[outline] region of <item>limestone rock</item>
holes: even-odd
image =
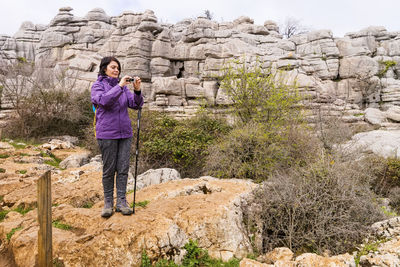
[[[154,185],[167,182],[170,181],[181,179],[180,175],[176,170],[168,168],[162,168],[160,169],[150,169],[143,173],[137,176],[137,182],[136,189],[139,190],[151,185]],[[132,179],[128,180],[127,190],[129,191],[134,189],[134,178],[132,175]]]
[[[381,99],[382,101],[387,103],[398,104],[400,101],[400,90],[399,92],[400,84],[400,80],[395,79],[391,78],[383,78],[385,79],[381,79],[382,90],[381,91]]]
[[[81,166],[88,162],[88,154],[79,154],[75,155],[72,155],[60,162],[60,167],[65,169],[70,168],[76,168]]]
[[[246,258],[245,258],[240,261],[240,267],[273,267],[274,265],[269,264],[265,264],[258,262],[257,261]]]
[[[396,122],[400,122],[400,107],[398,106],[391,106],[386,112],[386,117],[391,120]]]
[[[345,78],[367,78],[377,74],[379,69],[378,62],[369,57],[365,56],[360,56],[358,57],[347,57],[340,60],[340,64],[339,73],[340,77]]]
[[[282,248],[276,248],[272,251],[267,253],[264,257],[265,262],[273,264],[274,263],[277,261],[292,261],[294,253],[288,248],[284,247],[280,247]]]
[[[207,248],[211,257],[220,257],[226,261],[234,256],[243,258],[251,249],[251,245],[242,229],[242,215],[240,207],[241,200],[256,186],[252,182],[241,180],[221,180],[209,177],[204,177],[197,179],[183,179],[150,186],[137,192],[137,202],[149,201],[145,208],[137,207],[135,215],[129,218],[115,213],[108,221],[101,218],[102,201],[90,208],[75,208],[68,204],[62,204],[52,208],[53,219],[72,226],[72,232],[53,228],[53,256],[67,266],[73,266],[81,264],[89,266],[103,266],[109,264],[115,266],[136,266],[140,264],[142,251],[146,250],[150,259],[170,256],[178,261],[182,256],[183,246],[191,239],[198,241],[200,247]],[[38,227],[35,210],[23,216],[6,219],[0,225],[0,235],[2,240],[12,227],[21,225],[22,229],[16,233],[8,244],[14,252],[16,264],[20,266],[33,266],[35,261],[35,253],[32,253],[32,247],[36,247]],[[83,183],[84,179],[93,179],[85,173],[78,181],[68,184],[69,190],[63,190],[70,194],[78,190],[89,190],[87,189],[78,189]],[[63,184],[56,184],[54,194],[57,195]],[[96,173],[94,179],[100,180],[100,173]],[[128,201],[132,201],[134,195],[128,194]],[[101,192],[101,185],[95,188]],[[77,195],[84,196],[83,191]]]
[[[374,232],[375,235],[379,237],[393,238],[400,235],[400,217],[395,217],[386,220],[374,223],[371,227]]]
[[[276,22],[271,20],[268,20],[264,22],[264,27],[268,28],[267,29],[267,30],[272,31],[279,32],[279,27]]]
[[[312,31],[308,33],[307,32],[308,41],[310,42],[322,39],[332,39],[333,37],[332,32],[329,30],[315,30],[317,31]]]
[[[49,31],[45,31],[41,37],[40,44],[41,48],[61,47],[67,44],[72,43],[72,37],[56,32]]]
[[[388,157],[400,157],[400,130],[374,130],[376,131],[365,132],[354,135],[350,141],[344,144],[342,148],[346,151],[350,151],[357,152],[357,154],[368,153],[373,153],[380,156],[387,158]]]
[[[69,62],[69,66],[71,69],[83,71],[87,72],[92,71],[97,64],[99,64],[99,62],[98,58],[94,58],[92,57],[79,54],[71,60]]]
[[[0,142],[0,149],[12,149],[13,147],[13,146],[6,142]]]
[[[367,108],[365,111],[365,120],[370,123],[374,125],[380,125],[387,121],[386,119],[387,115],[383,112],[378,109],[374,108]]]
[[[152,91],[153,89],[156,94],[161,94],[174,95],[181,96],[184,91],[184,81],[183,79],[179,79],[176,77],[154,77],[152,80]]]
[[[384,39],[385,39],[388,37],[388,33],[385,27],[381,26],[371,26],[361,30],[358,32],[351,33],[347,33],[346,36],[348,36],[352,38],[364,37],[369,36],[373,36],[377,38]]]
[[[355,39],[349,39],[345,38],[337,39],[336,42],[338,48],[340,52],[340,56],[345,57],[353,56],[357,56],[372,55],[375,51],[376,53],[377,46],[375,40],[372,36],[366,36],[368,37],[364,37]]]
[[[65,25],[73,20],[73,15],[69,12],[73,9],[70,7],[59,8],[59,12],[55,18],[50,22],[50,26],[63,25]]]
[[[110,23],[110,18],[103,9],[99,8],[95,8],[88,12],[86,16],[84,17],[89,21],[101,21],[106,23]]]
[[[64,141],[57,139],[52,139],[49,143],[43,144],[41,147],[43,148],[52,150],[59,149],[73,148],[73,144],[69,141]]]

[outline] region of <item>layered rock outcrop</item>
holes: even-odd
[[[385,109],[400,103],[400,82],[399,78],[400,64],[400,47],[399,32],[389,32],[383,27],[370,27],[340,38],[334,37],[330,30],[317,30],[285,39],[278,33],[279,29],[275,22],[268,20],[262,25],[256,25],[250,17],[241,17],[231,22],[217,22],[201,17],[183,20],[175,24],[167,24],[159,23],[154,13],[150,10],[140,13],[128,11],[112,18],[101,9],[92,9],[83,19],[72,15],[72,8],[66,7],[61,9],[51,22],[45,26],[25,22],[13,37],[0,36],[1,57],[9,59],[24,57],[29,60],[46,62],[50,66],[60,65],[68,66],[78,74],[78,82],[76,86],[79,90],[89,89],[91,84],[96,79],[100,58],[112,54],[121,60],[124,74],[139,75],[143,81],[143,89],[147,104],[151,109],[169,111],[182,116],[191,115],[198,105],[198,99],[204,99],[213,104],[225,105],[230,103],[217,81],[221,66],[233,58],[246,57],[250,63],[257,58],[265,62],[264,66],[279,69],[287,69],[291,81],[296,80],[300,91],[309,98],[310,108],[321,107],[324,112],[334,116],[344,111],[346,121],[353,122],[363,121],[364,116],[353,116],[368,107]]]

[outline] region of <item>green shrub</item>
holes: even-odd
[[[156,262],[154,266],[159,267],[198,267],[202,266],[219,267],[239,267],[239,260],[235,258],[232,259],[227,262],[224,262],[220,259],[215,259],[211,258],[206,250],[199,247],[197,242],[192,240],[188,240],[190,241],[184,246],[186,253],[182,261],[182,264],[180,265],[175,264],[172,260],[161,259]],[[149,267],[153,266],[146,252],[142,251],[142,256],[141,267]]]
[[[372,252],[376,252],[378,250],[378,246],[382,243],[388,241],[384,239],[382,240],[377,240],[369,241],[360,245],[357,249],[358,250],[354,258],[356,266],[359,266],[361,256],[366,255],[367,255]]]
[[[390,200],[389,204],[392,209],[398,214],[400,214],[400,187],[395,187],[391,189],[390,190],[388,196],[389,200]]]
[[[313,153],[319,155],[319,143],[312,135],[303,122],[301,100],[297,91],[296,82],[290,80],[285,72],[263,68],[263,63],[258,60],[250,63],[246,62],[247,59],[231,61],[222,68],[221,87],[227,94],[232,101],[232,112],[239,120],[236,124],[234,129],[210,146],[204,169],[205,173],[216,177],[233,178],[243,178],[252,179],[258,182],[267,179],[269,174],[275,170],[289,167],[293,165],[305,165],[309,160],[313,161],[315,157]]]
[[[141,267],[149,267],[153,266],[151,264],[151,262],[145,250],[143,250],[141,256]]]
[[[387,198],[391,190],[397,187],[400,187],[400,159],[392,158],[386,158],[373,155],[365,158],[364,160],[371,175],[369,182],[373,191],[379,195]]]
[[[358,162],[336,162],[329,158],[322,158],[319,162],[300,168],[294,168],[288,171],[274,174],[263,186],[255,191],[252,200],[244,206],[245,222],[256,246],[255,250],[264,253],[274,248],[283,246],[288,247],[297,253],[306,252],[314,252],[321,253],[328,248],[334,255],[350,251],[368,235],[372,223],[386,218],[375,201],[376,197],[370,189],[366,177],[364,166]],[[258,235],[256,229],[260,231]]]
[[[223,66],[221,78],[221,88],[226,91],[233,103],[233,113],[245,124],[251,121],[261,122],[270,128],[278,127],[282,125],[286,125],[288,120],[295,121],[300,118],[300,110],[298,104],[300,100],[295,80],[290,82],[285,72],[263,67],[263,63],[258,59],[249,64],[248,59],[244,58],[239,60],[234,60]]]
[[[205,114],[201,114],[192,118],[180,121],[174,119],[163,113],[144,111],[142,116],[140,138],[140,156],[139,173],[151,168],[156,168],[167,167],[177,169],[184,177],[198,177],[201,173],[202,168],[204,164],[208,146],[214,142],[218,136],[228,132],[230,128],[227,125],[223,120],[215,119]],[[134,139],[131,154],[134,158],[136,146]],[[134,130],[136,127],[136,122],[133,118],[134,124]],[[137,114],[133,114],[134,119]]]
[[[266,129],[263,124],[251,122],[241,127],[236,128],[209,148],[209,151],[204,169],[204,172],[209,175],[222,178],[240,178],[251,179],[258,182],[268,179],[269,174],[276,170],[283,169],[293,166],[302,166],[313,162],[321,153],[317,138],[309,131],[302,126],[298,126],[288,127],[279,131],[274,131],[270,129]]]
[[[389,68],[393,67],[397,64],[396,61],[390,60],[386,60],[388,61],[379,61],[379,63],[381,67],[381,69],[377,75],[378,77],[383,78],[389,69]]]

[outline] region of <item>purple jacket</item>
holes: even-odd
[[[140,92],[136,92],[133,94],[125,85],[122,89],[118,84],[118,79],[107,76],[99,76],[96,82],[92,85],[91,92],[91,101],[96,108],[96,139],[112,139],[129,138],[133,136],[131,122],[128,113],[128,108],[139,109],[143,104],[143,98]]]

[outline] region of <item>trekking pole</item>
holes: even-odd
[[[138,166],[139,148],[139,142],[140,124],[141,112],[141,108],[138,109],[137,124],[137,132],[136,149],[135,165],[134,182],[134,193],[133,210],[133,214],[135,214],[135,208],[136,190],[137,172]]]

